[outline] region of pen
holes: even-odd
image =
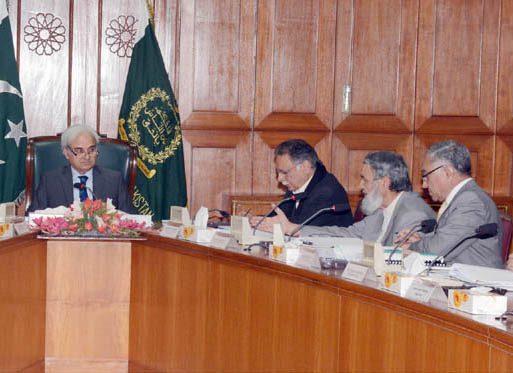
[[[251,208],[249,208],[243,216],[245,217],[248,216],[248,215],[251,210]]]

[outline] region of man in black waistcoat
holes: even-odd
[[[330,207],[336,204],[348,204],[348,198],[345,190],[338,181],[335,176],[328,172],[318,157],[314,149],[302,139],[294,139],[279,144],[274,153],[274,159],[277,175],[277,180],[288,189],[284,197],[289,197],[293,194],[306,193],[306,197],[297,202],[292,200],[283,203],[280,207],[289,220],[296,224],[302,223],[322,208]],[[346,227],[353,223],[352,212],[348,209],[341,212],[324,212],[312,220],[308,225],[321,226],[337,226]],[[258,228],[271,231],[273,224],[279,222],[277,216],[268,217]],[[251,222],[255,224],[259,219],[254,217]]]

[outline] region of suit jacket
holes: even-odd
[[[409,248],[421,252],[427,252],[442,255],[452,248],[462,239],[475,233],[475,229],[481,225],[489,223],[496,223],[498,227],[498,234],[494,237],[483,239],[470,239],[465,241],[452,253],[445,258],[446,263],[460,263],[499,268],[503,268],[502,255],[502,225],[500,215],[494,202],[483,189],[479,187],[474,180],[469,180],[458,192],[439,218],[437,227],[433,233],[428,234],[420,241],[414,244]]]
[[[347,195],[345,190],[338,181],[335,176],[327,172],[325,167],[319,163],[313,176],[305,191],[309,195],[299,202],[299,206],[296,209],[296,202],[291,200],[282,204],[280,207],[291,222],[296,224],[300,224],[316,213],[320,209],[333,206],[335,204],[348,204],[348,210],[336,213],[331,211],[323,213],[318,216],[309,223],[309,225],[324,226],[328,225],[347,226],[353,224],[353,219],[349,204]],[[291,196],[292,192],[288,191],[285,195],[286,199]]]
[[[30,212],[47,208],[54,208],[60,206],[70,206],[73,202],[73,184],[71,166],[68,166],[51,171],[44,174],[42,176],[33,201],[28,210]],[[136,214],[137,212],[130,199],[127,187],[120,172],[97,166],[93,166],[93,190],[96,199],[106,200],[107,198],[111,198],[114,205],[118,209],[130,213]]]
[[[396,233],[404,229],[411,229],[419,225],[423,220],[436,218],[436,215],[429,205],[416,193],[412,192],[403,192],[396,205],[384,236],[382,242],[384,246],[392,246]],[[302,229],[301,236],[311,236],[318,235],[362,238],[363,240],[375,242],[380,237],[384,216],[381,208],[371,215],[367,216],[362,220],[346,228],[340,227],[306,227]]]

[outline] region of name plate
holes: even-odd
[[[14,229],[17,235],[21,235],[25,234],[30,233],[32,232],[29,226],[28,222],[22,221],[24,222],[16,223],[14,225]]]
[[[218,249],[226,249],[232,237],[229,233],[216,232],[213,237],[211,242],[210,243],[211,246]]]
[[[177,238],[178,235],[181,230],[182,229],[178,226],[168,225],[164,226],[163,226],[160,232],[160,235],[164,237],[173,238]]]
[[[289,263],[306,269],[318,271],[321,269],[320,264],[319,258],[315,249],[306,249],[302,248],[298,250],[298,255],[296,260],[293,261],[296,263]],[[288,261],[289,257],[287,254],[287,264],[289,264]],[[288,249],[288,252],[293,250],[292,249]]]
[[[430,299],[435,289],[435,286],[429,285],[421,281],[415,280],[411,285],[406,293],[405,297],[415,301],[427,303]]]
[[[342,278],[348,279],[351,280],[358,282],[363,282],[367,273],[369,269],[369,267],[364,266],[349,262],[344,270],[342,274]]]

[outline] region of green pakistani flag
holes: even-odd
[[[0,203],[14,201],[25,186],[25,159],[27,140],[22,97],[14,51],[12,34],[5,0],[0,0],[0,107]]]
[[[133,198],[134,205],[141,214],[152,214],[154,222],[169,218],[170,206],[186,206],[187,200],[183,148],[179,114],[177,105],[165,67],[155,34],[152,19],[153,11],[150,4],[145,3],[137,16],[135,43],[132,54],[120,113],[118,129],[120,138],[134,143],[138,146],[137,173],[136,187]],[[141,4],[146,2],[141,0]]]

